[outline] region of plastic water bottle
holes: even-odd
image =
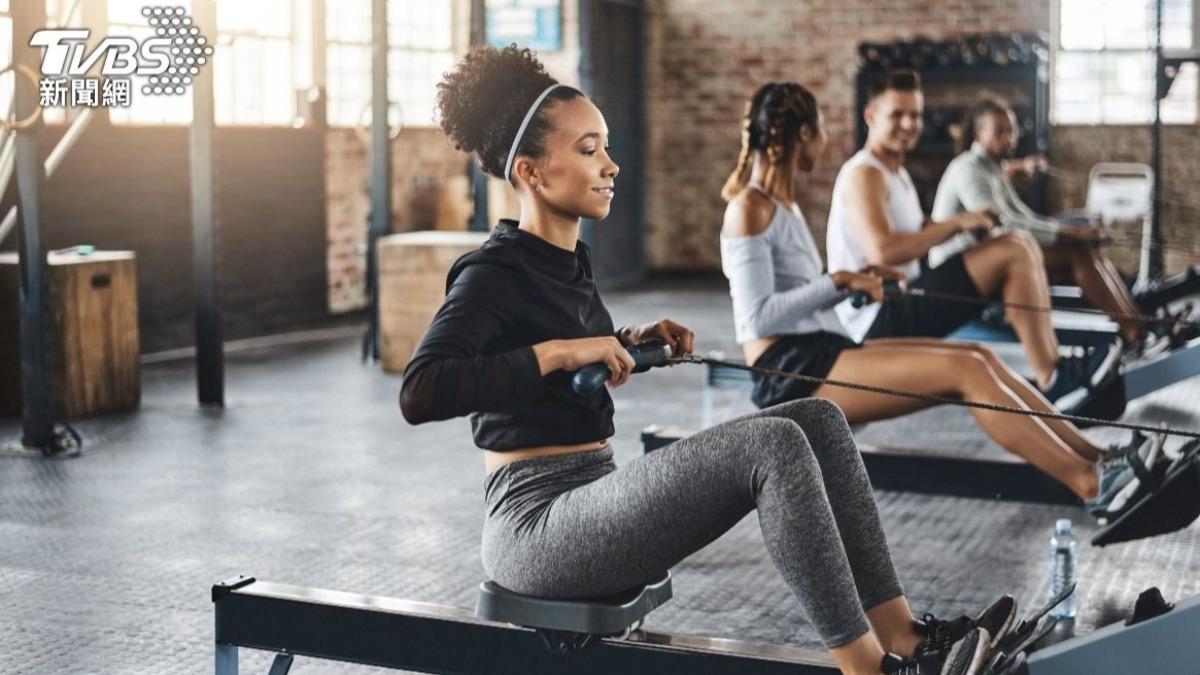
[[[1055,532],[1050,542],[1050,585],[1048,597],[1054,598],[1076,580],[1076,555],[1077,541],[1072,532],[1072,525],[1070,519],[1060,519],[1056,521]],[[1077,591],[1051,610],[1050,616],[1060,619],[1073,619],[1076,615],[1076,599]]]

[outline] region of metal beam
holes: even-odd
[[[45,174],[48,179],[54,174],[81,137],[83,133],[93,120],[95,115],[94,108],[84,108],[72,121],[66,131],[46,159],[44,163]]]
[[[369,596],[253,581],[246,585],[221,583],[213,588],[218,674],[237,673],[236,646],[418,672],[458,675],[525,675],[529,673],[585,675],[620,673],[687,673],[691,675],[730,675],[746,673],[761,675],[834,675],[838,672],[828,655],[809,649],[637,631],[625,640],[601,640],[579,654],[561,654],[548,651],[534,630],[481,620],[468,610],[375,596]]]
[[[367,247],[368,330],[363,347],[363,357],[375,362],[379,357],[378,335],[379,329],[377,241],[391,229],[391,155],[388,118],[389,105],[388,88],[388,35],[387,0],[372,0],[372,113],[370,158],[371,162],[371,208]]]
[[[489,230],[489,209],[488,178],[473,157],[468,160],[467,166],[473,205],[473,211],[469,226],[469,230],[485,232]],[[469,47],[474,48],[486,44],[486,0],[470,0],[469,17]]]
[[[1062,345],[1082,346],[1108,344],[1119,334],[1119,327],[1116,323],[1106,318],[1063,311],[1053,311],[1050,316],[1051,324],[1057,338]],[[979,320],[972,320],[945,337],[952,339],[983,342],[1019,342],[1019,338],[1009,325],[997,327]]]
[[[0,195],[6,194],[15,169],[16,150],[15,146],[16,130],[10,130],[6,133],[0,132],[0,136],[4,140],[0,141]],[[14,230],[17,223],[18,208],[15,204],[8,210],[0,224],[0,244],[2,244],[10,232]],[[10,112],[6,117],[11,116]]]
[[[1012,457],[983,458],[951,453],[890,448],[860,444],[859,449],[873,488],[880,490],[982,499],[1068,505],[1079,505],[1079,499],[1068,489],[1034,466]],[[684,430],[647,427],[642,433],[643,450],[648,453],[690,435]]]
[[[196,372],[199,404],[207,406],[224,406],[224,358],[222,341],[221,314],[217,284],[218,235],[215,212],[215,188],[214,147],[215,126],[213,66],[210,62],[194,79],[192,91],[193,101],[193,121],[191,129],[191,183],[195,309]],[[214,0],[195,0],[192,4],[192,20],[202,33],[217,41],[216,8]]]
[[[92,108],[85,108],[71,123],[68,129],[48,156],[44,163],[45,179],[51,178],[57,169],[98,113]],[[4,141],[0,145],[0,194],[5,192],[14,170],[15,160],[15,130],[4,136]],[[2,243],[11,230],[15,228],[20,208],[14,204],[0,221],[0,243]]]
[[[327,37],[326,4],[325,0],[312,0],[311,6],[312,74],[312,83],[322,91],[323,99],[327,80]]]
[[[42,236],[41,190],[44,179],[44,169],[38,146],[39,124],[27,130],[15,130],[15,163],[20,209],[20,243],[19,247],[21,376],[23,403],[23,446],[50,451],[54,446],[54,418],[47,319],[48,266]],[[14,0],[12,7],[13,36],[27,36],[46,25],[45,3],[41,0]],[[36,109],[38,92],[25,78],[15,77],[14,108],[17,119],[24,119]],[[22,39],[13,40],[13,65],[27,65],[40,73],[40,55]]]
[[[1129,364],[1125,368],[1123,374],[1126,396],[1130,401],[1157,391],[1173,384],[1200,374],[1200,337],[1184,346],[1162,355]]]
[[[907,451],[860,444],[859,449],[873,487],[880,490],[972,498],[1079,506],[1080,500],[1070,490],[1031,464],[1016,459],[975,457],[945,453]]]
[[[1143,287],[1162,278],[1164,271],[1164,257],[1162,249],[1162,225],[1161,221],[1162,209],[1162,137],[1163,133],[1162,110],[1162,100],[1156,93],[1153,100],[1154,108],[1154,118],[1152,128],[1152,168],[1154,173],[1153,188],[1153,200],[1148,242],[1144,242],[1139,282]],[[1163,34],[1162,30],[1163,8],[1163,0],[1156,0],[1155,8],[1155,61],[1156,69],[1161,67],[1163,59]]]
[[[1200,632],[1200,596],[1191,596],[1165,614],[1128,626],[1123,622],[1115,623],[1087,634],[1034,652],[1029,658],[1025,672],[1029,675],[1102,675],[1110,673],[1154,673],[1158,675],[1192,675],[1200,665],[1200,640],[1195,639]]]
[[[326,4],[325,0],[312,0],[311,11],[312,84],[317,89],[318,99],[315,103],[312,112],[317,127],[327,131],[328,117],[327,84],[327,39]]]
[[[80,26],[90,29],[91,33],[85,43],[89,53],[104,40],[108,32],[108,0],[77,0],[76,7],[79,12],[78,19],[70,25],[75,26]],[[110,108],[101,106],[93,108],[74,109],[76,113],[88,112],[93,117],[97,117],[105,125],[110,123]],[[97,66],[89,71],[88,76],[93,77],[100,77],[101,67]],[[106,78],[102,78],[100,82],[101,88]]]
[[[18,220],[18,216],[19,210],[14,204],[0,221],[0,243],[2,243],[9,233],[14,230]]]

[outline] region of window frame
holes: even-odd
[[[288,76],[293,93],[305,85],[324,83],[327,96],[330,76],[329,46],[370,48],[370,41],[363,42],[329,39],[326,25],[326,36],[323,45],[311,44],[306,51],[303,42],[312,40],[312,29],[300,25],[306,17],[311,23],[319,20],[327,24],[327,17],[317,17],[313,14],[322,4],[327,11],[335,6],[334,2],[314,3],[303,0],[290,0],[292,15],[289,29],[286,35],[271,31],[260,31],[244,28],[219,30],[213,42],[216,49],[229,49],[238,38],[267,42],[279,41],[285,44],[289,53]],[[446,0],[449,7],[449,47],[445,49],[389,43],[389,60],[405,54],[448,55],[453,60],[464,51],[462,35],[458,25],[464,9],[460,0]],[[192,122],[190,117],[185,120],[132,121],[113,120],[114,125],[124,127],[189,127]],[[221,127],[272,128],[293,128],[295,119],[295,115],[287,121],[217,123]],[[143,30],[145,26],[112,19],[109,14],[109,2],[105,0],[104,30]],[[407,128],[436,128],[436,121],[422,117],[418,119],[405,119],[403,126]],[[329,121],[327,126],[338,129],[349,129],[358,127],[357,119],[353,124]],[[48,122],[52,126],[61,126],[70,122],[70,114],[64,113],[61,118]],[[310,64],[300,64],[297,59],[310,59]],[[319,75],[314,70],[322,65],[324,72]],[[233,91],[217,95],[236,96]],[[10,16],[11,11],[0,11],[3,16]],[[299,82],[298,77],[305,77],[307,82]],[[209,67],[214,67],[215,62],[210,62]],[[315,56],[319,47],[320,57]],[[389,71],[389,79],[394,75]]]
[[[275,41],[283,43],[289,56],[288,77],[292,98],[293,114],[288,120],[256,122],[240,121],[229,123],[216,122],[217,126],[225,128],[268,128],[273,129],[292,128],[296,116],[294,91],[298,86],[296,57],[303,54],[297,48],[297,41],[300,37],[296,21],[298,10],[305,4],[297,0],[287,0],[291,14],[287,32],[282,34],[270,31],[264,32],[244,28],[220,30],[218,21],[218,31],[211,44],[218,50],[229,49],[239,37],[266,42]],[[192,123],[190,111],[187,120],[130,121],[113,120],[112,125],[123,127],[189,127]],[[145,27],[113,19],[109,11],[109,0],[104,0],[105,24],[108,30],[119,29],[141,29]],[[222,2],[229,2],[234,0],[216,0],[218,16]],[[224,96],[236,96],[236,91],[227,91]],[[206,67],[216,68],[215,58]],[[185,97],[190,101],[192,93],[190,89]],[[214,92],[218,96],[222,96],[222,92]]]
[[[460,3],[456,0],[445,0],[450,11],[449,44],[446,49],[415,46],[408,44],[396,44],[390,39],[392,25],[389,25],[389,36],[388,55],[389,65],[396,55],[411,54],[434,55],[449,55],[452,61],[463,52],[459,32],[456,28],[460,19]],[[369,38],[364,42],[330,37],[327,23],[325,47],[325,73],[326,83],[336,74],[331,70],[330,47],[336,46],[340,48],[364,48],[370,51],[371,43]],[[402,128],[437,129],[437,121],[430,119],[419,119],[415,120],[404,118],[402,122]],[[335,119],[327,110],[327,124],[330,129],[353,129],[360,128],[360,121],[356,119],[350,123]],[[389,91],[390,106],[398,106],[402,103],[394,99],[395,91]],[[389,82],[395,75],[394,71],[389,67]],[[389,14],[390,24],[394,15]],[[369,103],[369,97],[363,104]],[[327,85],[325,93],[329,94]],[[332,7],[331,3],[326,7]],[[328,100],[332,101],[331,95]]]
[[[1062,0],[1051,1],[1050,28],[1051,47],[1049,64],[1050,94],[1050,123],[1055,126],[1079,126],[1134,127],[1151,126],[1154,122],[1153,107],[1147,120],[1110,121],[1095,119],[1088,121],[1063,121],[1057,118],[1059,105],[1057,68],[1059,56],[1064,53],[1073,54],[1094,54],[1155,55],[1155,48],[1152,44],[1148,49],[1128,47],[1104,47],[1097,49],[1064,48],[1061,44],[1062,38]],[[1185,0],[1191,4],[1191,49],[1200,49],[1200,0]],[[1200,81],[1196,89],[1195,114],[1191,120],[1161,120],[1164,125],[1183,126],[1200,124]],[[1195,76],[1200,80],[1200,72]],[[1148,0],[1152,3],[1156,0]]]

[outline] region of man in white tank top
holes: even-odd
[[[1002,299],[1008,302],[1049,307],[1049,287],[1038,244],[1027,232],[1016,232],[988,239],[921,275],[920,262],[932,247],[962,233],[987,232],[994,224],[994,216],[986,211],[964,212],[936,223],[924,215],[917,192],[903,163],[921,136],[924,99],[917,73],[903,70],[885,73],[871,84],[864,115],[869,131],[865,147],[844,164],[835,181],[827,232],[829,271],[858,270],[868,265],[887,265],[907,276],[909,287],[979,299]],[[904,294],[885,302],[856,308],[848,301],[836,307],[852,338],[861,340],[896,337],[944,337],[983,312],[984,305]],[[1083,386],[1099,384],[1113,371],[1120,350],[1113,348],[1095,350],[1079,358],[1061,358],[1048,312],[1010,311],[1006,314],[1021,342],[1036,375],[1038,385],[1052,402]]]

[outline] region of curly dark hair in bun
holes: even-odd
[[[445,74],[438,85],[437,106],[440,111],[440,125],[457,149],[474,153],[485,172],[496,177],[503,178],[508,151],[522,121],[533,101],[548,87],[556,83],[531,50],[513,45],[500,49],[489,47],[476,48],[466,55],[453,71]],[[552,128],[546,112],[549,106],[544,102],[528,126],[518,149],[518,154],[539,158],[544,153],[546,136]],[[574,88],[560,87],[549,94],[547,101],[571,100],[584,94]]]

